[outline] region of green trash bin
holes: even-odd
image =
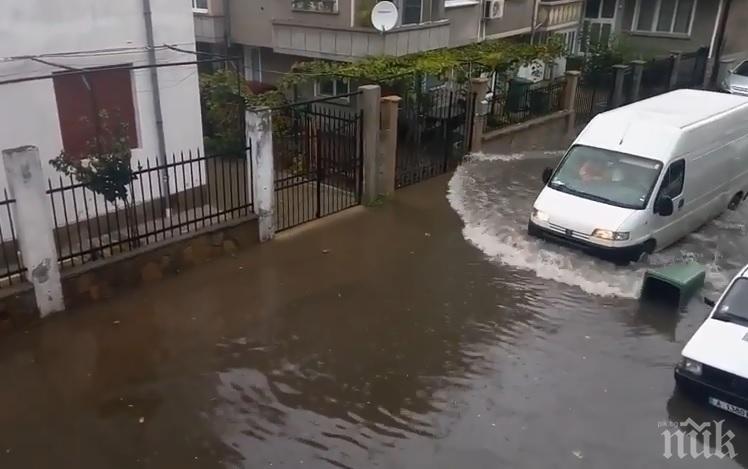
[[[642,284],[641,299],[667,302],[679,306],[686,303],[704,284],[706,272],[704,266],[694,262],[680,264],[675,264],[659,268],[646,270]]]
[[[522,112],[528,109],[529,105],[527,101],[528,91],[533,82],[527,79],[515,77],[510,82],[507,94],[507,111],[511,113]]]

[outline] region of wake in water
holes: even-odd
[[[642,263],[621,267],[589,256],[583,253],[527,236],[527,224],[532,204],[542,186],[540,176],[544,167],[555,165],[562,152],[535,152],[524,154],[496,155],[473,154],[458,168],[450,181],[447,198],[464,223],[463,236],[495,262],[533,272],[537,277],[577,287],[592,295],[638,298],[644,271],[649,268],[692,260],[705,265],[707,270],[707,289],[716,292],[724,288],[731,277],[748,259],[748,239],[745,235],[745,211],[729,212],[672,247],[654,254]]]

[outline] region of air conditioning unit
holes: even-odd
[[[484,19],[498,19],[503,17],[505,0],[486,0],[485,5]]]

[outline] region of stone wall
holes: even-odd
[[[483,151],[487,153],[506,154],[527,151],[542,151],[563,150],[567,148],[577,135],[572,122],[574,112],[568,111],[561,111],[522,123],[506,127],[498,130],[487,132],[483,135]]]
[[[210,227],[117,256],[92,262],[63,271],[62,283],[67,309],[86,305],[118,295],[148,283],[154,282],[222,256],[229,255],[258,242],[258,230],[256,217],[252,216]],[[29,283],[0,290],[0,332],[25,326],[39,318],[35,304],[33,288]]]

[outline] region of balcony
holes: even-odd
[[[542,31],[553,31],[578,27],[582,15],[584,0],[541,0],[538,10],[538,15],[539,29]]]
[[[225,25],[221,0],[192,0],[193,13],[196,39],[197,42],[214,43],[221,43],[224,41]]]
[[[353,60],[368,56],[386,55],[399,56],[441,48],[448,47],[450,36],[449,20],[442,20],[420,24],[401,26],[383,35],[372,28],[356,27],[326,26],[311,24],[301,24],[297,21],[275,20],[273,24],[273,49],[278,53],[321,59],[340,60]]]

